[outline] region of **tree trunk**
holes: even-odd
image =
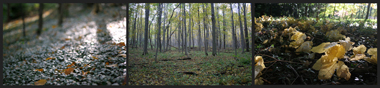
[[[185,34],[184,41],[185,55],[188,56],[187,49],[187,40],[186,36],[187,38],[186,24],[186,16],[185,3],[181,3],[183,4],[183,14],[184,18],[183,16],[184,27],[183,25],[184,29],[184,36]]]
[[[44,6],[43,3],[39,3],[39,19],[38,26],[37,35],[40,35],[43,28],[43,10]]]
[[[246,52],[249,52],[249,46],[248,33],[247,23],[246,16],[246,4],[245,2],[243,6],[244,14],[244,27],[245,31],[244,29],[245,33],[245,39],[246,41],[245,40],[246,46]]]
[[[158,22],[157,20],[158,25],[157,26],[158,30],[157,41],[157,46],[156,44],[157,48],[156,51],[155,60],[157,63],[157,57],[158,49],[161,45],[160,44],[161,40],[160,42],[160,30],[161,26],[160,28],[161,24],[161,19],[162,11],[161,7],[162,3],[159,3],[158,8]]]
[[[223,15],[223,33],[224,31],[223,36],[223,47],[225,50],[226,43],[225,39],[226,41],[225,37],[226,39],[226,33],[225,35],[226,29],[226,25],[225,14],[224,9],[226,9],[225,7],[222,11]]]
[[[211,15],[212,21],[212,48],[213,46],[212,55],[215,56],[216,56],[216,39],[217,41],[216,36],[216,31],[215,33],[216,29],[215,31],[216,28],[215,23],[217,22],[215,22],[214,7],[213,5],[215,4],[211,3],[211,13],[212,17]]]
[[[10,9],[11,11],[10,7],[10,3],[7,3],[7,18],[6,22],[10,22]]]
[[[147,48],[148,42],[148,30],[149,16],[149,11],[150,7],[149,3],[146,3],[145,8],[145,32],[144,41],[144,45],[143,50],[144,48],[143,52],[143,56],[144,55],[148,54]]]
[[[58,24],[61,28],[62,27],[63,19],[63,15],[62,11],[63,13],[62,3],[59,3],[58,12],[59,10],[59,17]]]
[[[240,13],[241,9],[240,11],[241,6],[240,8],[240,3],[238,3],[238,12],[237,10],[239,18],[237,19],[239,19],[240,29],[240,35],[241,43],[242,53],[244,53],[244,51],[245,45],[244,47],[245,44],[245,40],[244,42],[245,38],[244,40],[243,28],[242,24],[243,24],[241,20],[241,14]]]
[[[204,39],[205,44],[205,48],[204,46],[205,50],[205,55],[208,56],[207,50],[208,48],[208,30],[206,25],[206,21],[205,20],[207,16],[207,14],[206,10],[207,5],[208,4],[203,5],[204,9],[203,7],[203,11],[205,14],[203,21],[204,19],[204,35],[205,39],[204,37],[205,41]],[[204,6],[206,5],[206,7]],[[206,35],[207,33],[207,37]],[[207,31],[207,32],[206,33],[206,31]]]
[[[162,46],[164,49],[165,52],[165,41],[166,41],[165,37],[166,29],[165,30],[166,26],[165,28],[166,24],[166,20],[167,16],[166,15],[166,10],[165,12],[166,8],[165,10],[166,7],[164,3],[163,4],[163,10],[164,14],[163,12],[164,16],[164,17],[163,21],[164,19],[162,28],[163,30],[163,34],[162,38],[163,36]],[[162,51],[161,50],[161,52],[162,52]]]
[[[25,38],[26,37],[25,26],[25,19],[24,21],[25,15],[25,9],[24,11],[23,7],[24,9],[23,4],[20,4],[21,10],[22,15],[21,13],[22,20],[23,30],[23,37]]]
[[[367,20],[368,19],[370,10],[369,11],[371,3],[368,3],[367,10],[367,14],[365,20],[366,22]]]
[[[233,43],[233,47],[235,51],[235,55],[234,59],[237,60],[236,55],[237,57],[236,44],[237,46],[236,42],[237,38],[236,40],[236,35],[234,27],[234,23],[233,14],[232,3],[230,3],[231,11],[231,17],[232,27],[232,31]]]
[[[198,25],[199,25],[198,29],[199,27],[198,32],[198,47],[200,52],[201,50],[201,39],[202,41],[201,34],[201,30],[200,32],[201,28],[200,25],[201,27],[200,22],[200,18],[201,20],[199,13],[200,13],[199,9],[201,9],[199,7],[201,6],[198,6]]]

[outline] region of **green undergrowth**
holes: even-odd
[[[252,54],[247,52],[243,54],[239,52],[235,61],[234,57],[234,53],[228,53],[220,52],[217,56],[212,56],[212,52],[208,52],[208,56],[205,55],[205,52],[201,51],[190,51],[188,56],[186,56],[184,52],[182,53],[178,50],[172,50],[164,52],[158,52],[157,61],[159,62],[155,62],[155,50],[148,50],[148,55],[142,55],[142,48],[134,49],[129,48],[129,66],[130,68],[128,73],[131,85],[251,85],[252,81],[252,71],[251,62]],[[187,57],[191,58],[190,60],[180,60]]]

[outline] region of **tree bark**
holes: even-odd
[[[63,19],[63,15],[62,11],[63,13],[62,3],[59,3],[58,12],[59,10],[59,17],[58,24],[61,28],[62,27]]]
[[[244,39],[245,40],[244,38],[243,29],[242,23],[243,24],[241,20],[240,7],[240,3],[238,3],[238,12],[237,10],[238,14],[238,18],[239,16],[238,20],[239,18],[240,30],[240,35],[241,43],[242,53],[244,53],[244,51],[245,45],[244,47],[245,43]]]
[[[226,23],[225,14],[224,9],[226,9],[225,7],[222,11],[223,15],[223,33],[224,31],[223,36],[223,47],[225,50],[226,43],[225,39],[226,41],[225,37],[226,39],[226,33],[225,35],[226,30],[226,26],[227,28]]]
[[[212,42],[213,49],[212,54],[214,56],[216,56],[217,52],[216,54],[216,39],[217,41],[216,37],[216,33],[215,30],[216,32],[215,28],[216,30],[215,22],[216,24],[215,19],[214,9],[214,5],[215,4],[211,3],[211,13],[212,17],[211,15],[212,21],[212,40],[213,44]]]
[[[367,20],[368,19],[370,10],[369,11],[371,3],[368,3],[367,10],[367,14],[365,20],[366,22]]]
[[[237,60],[236,55],[237,57],[236,46],[236,36],[234,26],[233,12],[232,5],[232,3],[230,3],[231,12],[231,16],[232,28],[233,42],[233,47],[235,51],[235,55],[234,59]]]
[[[186,16],[185,3],[181,3],[183,4],[183,14],[184,18],[183,16],[184,27],[183,25],[184,29],[184,34],[185,36],[184,41],[185,55],[188,56],[187,49],[187,40],[186,36],[187,38],[186,24]]]
[[[201,34],[201,28],[200,25],[201,27],[200,22],[201,19],[199,13],[200,13],[199,9],[201,9],[199,7],[201,6],[198,6],[198,25],[199,25],[198,29],[199,27],[198,32],[198,47],[200,52],[201,50],[201,39],[202,41]]]
[[[25,15],[25,10],[22,8],[24,8],[22,3],[21,5],[20,3],[21,11],[22,23],[23,27],[22,25],[23,29],[23,37],[26,37],[25,24],[25,19],[24,21]]]
[[[164,3],[163,4],[163,11],[164,17],[163,21],[164,19],[162,28],[163,30],[163,34],[162,38],[163,36],[162,46],[164,49],[165,52],[165,40],[166,42],[165,38],[166,28],[165,30],[166,26],[165,28],[166,22],[166,18],[167,18],[165,9],[166,11],[165,7],[166,9],[166,7]],[[162,51],[161,50],[161,52],[162,52]]]
[[[145,32],[144,41],[143,54],[141,55],[145,55],[148,54],[147,48],[148,42],[148,30],[149,16],[149,11],[150,7],[149,3],[146,3],[145,8]]]
[[[158,30],[157,41],[157,45],[156,45],[157,47],[156,52],[155,59],[156,63],[158,61],[157,58],[158,49],[161,45],[160,44],[161,40],[160,42],[160,35],[161,21],[162,10],[161,7],[162,3],[159,3],[158,8],[158,16],[159,14],[158,18],[158,22],[157,20],[158,25],[157,26]]]
[[[205,44],[205,48],[204,46],[205,50],[205,55],[208,56],[207,50],[208,46],[208,31],[206,30],[208,30],[206,25],[206,21],[205,20],[207,16],[207,14],[206,10],[207,5],[208,4],[203,5],[204,9],[203,7],[203,11],[205,14],[203,21],[204,19],[204,35],[205,39],[204,37],[205,41],[204,39]],[[206,5],[206,7],[204,6]],[[206,35],[207,33],[207,37]],[[207,31],[207,32],[206,33],[206,31]]]
[[[246,16],[246,4],[245,2],[243,6],[244,14],[244,27],[245,35],[245,39],[246,43],[245,41],[246,45],[246,52],[249,52],[249,46],[248,33],[247,23]]]
[[[37,35],[40,35],[43,28],[43,10],[44,6],[43,3],[39,3],[39,21],[38,26]]]

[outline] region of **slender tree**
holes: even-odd
[[[26,37],[25,26],[25,19],[24,21],[25,16],[25,12],[23,8],[23,4],[22,3],[20,4],[21,10],[22,23],[23,27],[23,37]]]
[[[133,49],[136,44],[136,27],[137,23],[136,25],[137,21],[137,12],[138,14],[137,10],[138,12],[137,8],[136,8],[134,24],[132,32],[132,47]],[[137,7],[140,5],[135,6]]]
[[[158,8],[158,22],[157,20],[158,25],[157,26],[158,30],[157,41],[157,46],[156,44],[157,48],[156,51],[155,60],[157,63],[157,57],[158,49],[161,45],[160,44],[161,41],[159,40],[161,39],[160,36],[160,30],[161,26],[160,28],[161,24],[161,20],[162,8],[161,9],[162,3],[159,3]]]
[[[187,49],[187,40],[186,36],[187,38],[186,25],[186,16],[185,3],[182,3],[183,7],[183,16],[185,17],[181,18],[184,20],[181,20],[185,23],[183,23],[184,27],[183,25],[184,29],[184,36],[185,34],[184,39],[184,45],[185,51],[185,55],[188,56]]]
[[[200,10],[200,6],[198,6],[198,26],[199,24],[198,29],[198,47],[200,52],[201,50],[201,39],[202,41],[201,34],[201,28],[200,21],[201,19],[199,13],[200,13],[199,8]]]
[[[212,55],[215,56],[216,56],[217,52],[216,54],[216,39],[217,41],[216,37],[216,33],[215,30],[216,32],[215,27],[216,27],[215,24],[217,22],[215,22],[214,7],[213,5],[215,4],[211,3],[211,13],[212,17],[211,15],[212,21],[212,44],[213,48],[212,46],[213,51],[212,49]]]
[[[149,17],[149,13],[150,5],[147,3],[145,6],[145,32],[144,41],[144,45],[143,50],[144,48],[143,52],[143,56],[144,55],[148,54],[147,48],[148,42],[148,29]]]
[[[367,13],[365,19],[366,22],[369,16],[370,8],[371,3],[368,3],[367,9]]]
[[[40,35],[43,27],[43,19],[42,14],[43,16],[43,10],[44,6],[43,3],[39,3],[39,19],[38,26],[37,35]]]
[[[203,21],[204,19],[204,35],[205,39],[204,37],[205,41],[204,39],[205,45],[205,55],[208,56],[207,50],[208,48],[208,30],[206,25],[206,21],[205,20],[207,16],[207,14],[206,10],[207,4],[204,5],[203,6],[203,11],[205,14]],[[206,7],[204,6],[206,5]],[[207,31],[207,32],[206,33],[206,31]]]
[[[231,15],[232,28],[233,42],[233,47],[235,51],[235,55],[234,59],[238,59],[235,57],[237,56],[236,47],[237,43],[236,45],[236,39],[237,41],[234,27],[233,11],[232,4],[233,3],[230,3]]]
[[[223,32],[227,32],[226,31],[226,26],[227,28],[226,23],[225,14],[224,9],[226,9],[226,7],[222,10],[223,16]],[[223,48],[225,49],[226,44],[225,37],[226,39],[226,34],[224,33],[223,34]]]
[[[163,10],[164,8],[163,12],[164,16],[162,30],[163,28],[163,34],[162,38],[163,36],[162,46],[164,49],[165,52],[165,40],[166,42],[165,38],[166,28],[165,30],[166,26],[165,28],[166,22],[166,18],[167,18],[165,9],[166,7],[164,3],[163,4]],[[162,52],[162,51],[161,50],[161,52]]]
[[[62,27],[63,19],[63,13],[62,9],[63,11],[62,4],[63,3],[59,3],[58,11],[59,13],[59,17],[58,24],[61,28]]]
[[[241,37],[240,35],[241,43],[242,53],[244,53],[244,51],[245,45],[244,47],[245,41],[244,43],[245,38],[244,40],[243,28],[242,24],[243,24],[241,20],[241,14],[240,13],[241,9],[240,11],[241,6],[240,8],[240,3],[238,3],[238,12],[237,10],[238,14],[239,19],[238,17],[239,20],[240,28],[240,33]]]
[[[246,4],[245,2],[243,6],[244,18],[244,26],[245,38],[246,42],[245,40],[246,46],[246,52],[249,52],[249,46],[248,33],[247,22],[246,17],[247,19],[246,14]]]

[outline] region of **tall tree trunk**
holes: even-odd
[[[184,34],[185,36],[184,41],[185,55],[188,56],[187,49],[187,40],[186,36],[187,38],[186,24],[186,16],[185,3],[181,3],[183,4],[183,17],[184,15],[183,20],[184,24],[183,22],[184,26],[183,25],[184,29]]]
[[[243,24],[241,20],[241,16],[240,11],[241,13],[240,7],[241,9],[240,4],[239,2],[238,5],[238,12],[237,10],[239,18],[237,19],[239,19],[240,29],[240,35],[241,43],[242,53],[244,53],[244,51],[245,45],[244,47],[245,44],[245,40],[244,42],[245,38],[244,40],[243,28],[242,24]]]
[[[145,32],[144,41],[144,45],[143,50],[144,48],[143,55],[149,54],[148,53],[147,49],[148,41],[148,30],[149,16],[149,11],[150,7],[149,3],[146,3],[145,8]]]
[[[201,6],[198,6],[198,25],[199,25],[198,29],[199,27],[198,32],[198,47],[200,52],[201,50],[201,39],[202,41],[201,34],[201,28],[200,25],[201,27],[200,22],[201,19],[199,13],[200,13],[199,9],[201,9],[199,7]]]
[[[10,7],[10,3],[7,3],[7,18],[6,22],[10,22],[10,12],[11,8]]]
[[[371,3],[368,3],[367,10],[367,14],[365,20],[366,22],[367,20],[368,19],[370,10],[369,11]]]
[[[62,27],[63,19],[63,15],[62,11],[63,13],[62,3],[59,3],[58,12],[59,10],[59,17],[58,24],[61,28]]]
[[[216,54],[216,39],[217,41],[216,36],[216,31],[215,33],[216,29],[215,22],[216,24],[215,20],[214,9],[214,5],[215,4],[211,3],[211,13],[212,17],[211,15],[212,21],[212,44],[213,48],[212,53],[213,56],[216,56],[217,52]]]
[[[40,35],[43,28],[43,10],[44,6],[43,3],[39,3],[39,21],[38,26],[37,35]]]
[[[247,47],[246,48],[246,52],[249,52],[249,46],[248,33],[247,23],[246,16],[246,4],[245,2],[243,6],[244,14],[244,24],[245,38],[246,42],[245,42]]]
[[[219,6],[218,6],[216,11],[217,23],[218,21],[217,25],[218,24],[217,31],[216,35],[217,33],[217,40],[219,41],[217,41],[219,45],[217,45],[218,49],[217,52],[218,50],[218,54],[220,54],[221,44],[221,32],[220,27],[221,25],[219,19],[220,19],[219,14]]]
[[[158,25],[157,26],[158,30],[157,41],[157,46],[156,44],[157,48],[156,51],[155,60],[157,63],[157,58],[158,48],[161,46],[160,41],[161,43],[160,38],[160,34],[161,22],[162,8],[161,9],[162,3],[159,3],[158,8],[158,22],[157,20]]]
[[[232,31],[233,43],[233,47],[235,51],[235,55],[234,59],[237,60],[236,55],[237,57],[236,46],[236,36],[234,26],[233,12],[232,5],[232,3],[230,3],[231,13],[231,17],[232,27]]]
[[[137,21],[137,15],[138,11],[136,8],[135,12],[136,10],[135,15],[134,26],[132,32],[132,48],[134,48],[136,44],[136,35],[137,37],[136,32],[136,27],[137,23],[136,25]],[[137,7],[138,7],[138,6],[137,5]]]
[[[182,36],[181,38],[182,34],[181,32],[182,28],[180,27],[182,27],[180,23],[179,21],[177,27],[178,25],[178,35],[177,40],[178,38],[178,43],[179,53],[182,49],[181,48],[181,40]],[[180,20],[180,16],[178,16],[178,20]],[[179,12],[177,12],[177,15],[179,15]]]
[[[163,4],[163,11],[164,17],[163,21],[164,19],[162,28],[163,30],[163,34],[162,38],[163,36],[162,46],[164,49],[165,52],[165,40],[166,42],[165,38],[166,28],[165,30],[166,26],[165,28],[166,22],[166,18],[167,18],[165,9],[166,11],[165,7],[166,9],[166,7],[164,3]],[[161,50],[161,52],[162,52],[162,51]]]
[[[335,18],[334,13],[335,15],[336,4],[334,2],[334,10],[332,12],[332,17]]]
[[[208,48],[208,30],[206,24],[207,22],[205,20],[207,16],[207,14],[206,10],[207,4],[206,4],[202,6],[204,7],[203,10],[203,11],[205,14],[203,21],[204,19],[204,35],[205,39],[204,37],[205,41],[204,39],[205,45],[205,55],[208,56],[207,50]],[[206,7],[204,6],[206,5]],[[206,35],[207,33],[207,37]],[[207,31],[207,32],[206,33],[206,31]]]
[[[25,26],[25,19],[24,21],[25,15],[25,10],[22,8],[24,8],[22,3],[21,5],[20,3],[21,11],[22,23],[23,27],[22,25],[23,29],[23,37],[26,37]]]
[[[226,33],[226,26],[227,28],[226,23],[225,14],[224,9],[226,9],[227,8],[222,9],[223,17],[223,33],[224,31],[223,36],[223,47],[225,50],[226,43],[225,39],[226,41],[226,36],[225,31]]]

